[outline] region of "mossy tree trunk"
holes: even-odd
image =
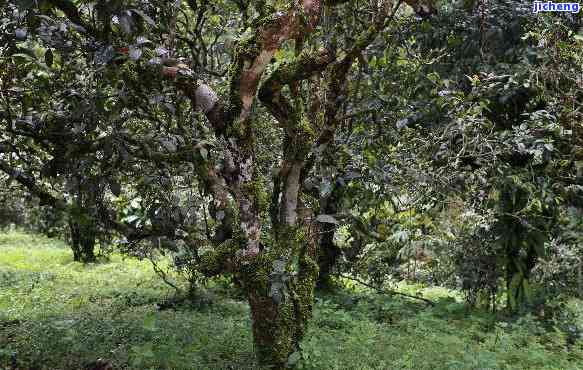
[[[244,27],[245,31],[227,54],[231,61],[227,78],[219,81],[228,83],[227,92],[221,96],[184,63],[165,57],[162,65],[148,63],[141,71],[148,74],[145,78],[161,76],[173,79],[176,88],[191,100],[193,109],[204,113],[218,145],[211,146],[206,139],[192,145],[194,149],[182,158],[176,153],[155,153],[162,159],[188,161],[194,165],[197,179],[207,194],[213,198],[213,211],[218,227],[213,239],[204,241],[214,248],[199,256],[199,270],[208,276],[232,272],[237,275],[247,293],[253,319],[253,332],[259,361],[277,368],[284,367],[292,353],[297,350],[312,311],[313,291],[318,271],[318,244],[314,239],[314,215],[319,211],[305,188],[306,176],[319,170],[318,163],[323,150],[334,140],[334,134],[341,121],[339,112],[349,94],[346,87],[350,68],[355,61],[385,28],[392,17],[393,1],[385,0],[370,3],[370,12],[366,11],[366,30],[351,36],[337,46],[335,37],[322,36],[342,28],[332,24],[323,32],[315,32],[326,5],[332,12],[335,6],[345,4],[349,0],[293,0],[285,4],[261,1],[251,3],[260,17]],[[256,155],[261,148],[255,136],[260,116],[254,108],[257,96],[284,134],[283,147],[275,158],[282,158],[272,184],[261,176]],[[108,22],[101,26],[92,24],[73,2],[55,2],[54,6],[60,9],[73,23],[78,24],[92,37],[102,40],[110,39],[111,31]],[[87,252],[95,234],[85,229],[93,225],[73,215],[76,250]],[[12,170],[10,174],[52,204],[67,209],[66,202],[38,189],[33,178]],[[422,15],[431,11],[431,1],[403,0]],[[122,233],[133,238],[142,231],[122,223],[107,221]],[[280,63],[271,64],[277,54],[285,44],[294,45],[295,52],[293,56],[285,51],[278,56]],[[186,2],[201,18],[210,7],[199,13],[197,2]],[[115,58],[116,62],[102,68],[117,68],[124,58]],[[154,154],[145,146],[142,155],[149,159]],[[80,202],[79,210],[88,209],[89,204]],[[264,76],[270,64],[274,67],[269,76]],[[109,12],[98,12],[100,16],[111,16]],[[343,17],[337,16],[332,22],[341,22]],[[273,190],[272,196],[266,195],[266,189]],[[326,39],[326,48],[318,48]],[[6,166],[0,161],[0,169],[6,170]],[[315,210],[303,205],[312,204]],[[272,222],[266,221],[269,212]]]
[[[309,319],[311,318],[315,284],[318,275],[317,254],[317,231],[308,223],[309,219],[303,219],[298,226],[285,226],[277,227],[278,231],[274,234],[271,245],[265,246],[255,255],[244,254],[244,245],[232,240],[225,241],[213,251],[202,255],[200,263],[200,271],[209,277],[229,271],[236,275],[246,293],[251,311],[254,346],[258,361],[262,364],[278,369],[287,367],[291,355],[299,351],[299,344],[305,333]]]
[[[286,239],[278,241],[274,253],[268,252],[241,270],[251,310],[253,335],[256,354],[260,363],[277,368],[283,368],[287,366],[290,359],[290,355],[299,351],[299,344],[305,333],[312,311],[314,288],[318,270],[316,262],[316,244],[314,240],[308,240],[307,227],[294,233],[284,233]],[[297,258],[297,262],[281,256],[294,254]]]
[[[339,59],[335,52],[339,47],[334,44],[319,50],[306,42],[318,24],[325,4],[332,7],[346,1],[301,0],[288,7],[286,12],[280,11],[256,21],[253,33],[238,42],[229,71],[229,94],[223,99],[210,86],[197,79],[193,72],[182,66],[165,66],[160,74],[174,79],[177,87],[192,100],[193,106],[205,114],[216,136],[224,138],[226,143],[220,166],[206,158],[197,158],[197,171],[206,192],[212,196],[214,213],[220,217],[213,242],[214,249],[200,256],[199,269],[206,276],[233,273],[246,291],[251,311],[254,342],[259,363],[279,369],[286,367],[292,354],[297,351],[312,312],[314,289],[318,275],[318,239],[314,214],[322,211],[305,206],[312,195],[303,182],[309,174],[319,170],[319,157],[334,138],[335,132],[341,120],[339,112],[348,94],[347,87],[348,74],[354,62],[387,24],[391,16],[391,2],[381,2],[373,23]],[[255,129],[259,126],[253,108],[257,96],[283,131],[282,160],[273,178],[272,188],[257,170]],[[295,55],[280,64],[265,80],[261,78],[275,54],[287,40],[294,41]],[[272,222],[264,222],[268,213]],[[272,189],[270,197],[264,189]],[[284,86],[290,89],[284,93]]]
[[[335,243],[334,238],[338,225],[334,223],[321,223],[321,234],[319,244],[318,262],[319,268],[319,274],[317,282],[317,288],[324,290],[332,288],[332,275],[336,266],[341,253],[340,249]],[[339,205],[342,195],[342,190],[338,184],[334,184],[329,195],[320,198],[320,213],[330,215],[338,213],[339,209]]]

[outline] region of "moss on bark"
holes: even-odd
[[[304,231],[290,227],[281,227],[276,234],[273,246],[248,262],[242,264],[241,275],[247,292],[251,310],[254,341],[256,354],[260,363],[278,368],[285,368],[290,355],[299,350],[299,343],[305,333],[308,321],[311,317],[314,297],[314,286],[318,271],[318,265],[313,257]],[[284,281],[283,295],[275,294],[274,284],[280,284]],[[292,274],[294,255],[298,262],[296,274]],[[284,264],[282,269],[278,271],[278,264]]]
[[[224,242],[213,250],[206,253],[201,256],[198,264],[198,268],[201,273],[208,277],[216,276],[224,272],[232,270],[232,266],[236,251],[239,249],[239,244],[230,238]]]

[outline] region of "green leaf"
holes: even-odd
[[[125,222],[130,223],[130,224],[136,221],[140,218],[138,215],[131,215],[125,218]]]
[[[27,61],[35,61],[35,58],[32,56],[28,54],[24,53],[17,53],[12,55],[12,58],[17,58],[15,57],[22,58]]]
[[[112,179],[109,183],[110,189],[111,191],[116,197],[120,195],[121,191],[121,185],[115,181],[113,180]]]
[[[207,158],[208,154],[208,150],[206,148],[202,147],[199,150],[201,156],[205,161]]]
[[[53,53],[51,49],[47,49],[44,56],[45,58],[45,64],[49,67],[51,67],[53,64],[54,56],[53,58]]]
[[[292,367],[301,359],[301,354],[299,351],[295,351],[289,356],[287,362],[287,366]]]

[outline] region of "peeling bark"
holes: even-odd
[[[342,59],[336,61],[335,50],[321,50],[309,53],[301,51],[306,39],[318,24],[324,3],[331,6],[341,4],[346,0],[300,0],[289,7],[286,12],[278,12],[256,21],[254,34],[238,42],[229,71],[229,94],[223,102],[207,84],[196,79],[191,72],[174,67],[163,69],[162,74],[175,78],[177,85],[193,102],[193,108],[204,113],[218,136],[222,136],[227,144],[224,167],[218,172],[208,171],[207,180],[218,207],[228,207],[228,197],[232,197],[238,212],[238,221],[231,245],[221,244],[212,252],[203,256],[201,269],[209,275],[231,270],[239,276],[248,296],[253,322],[254,341],[259,362],[283,369],[291,353],[298,350],[312,309],[313,292],[318,273],[318,243],[310,211],[302,212],[302,182],[312,165],[307,159],[314,146],[325,146],[334,139],[334,132],[339,124],[338,111],[342,104],[341,97],[346,95],[346,80],[353,62],[374,39],[391,18],[389,2],[383,2],[379,7],[379,16],[369,29],[357,38],[353,46]],[[272,239],[265,249],[261,244],[261,193],[265,187],[256,170],[253,106],[256,95],[284,130],[283,162],[274,180],[274,189],[271,199]],[[300,92],[300,81],[317,78],[325,70],[327,74],[326,100],[307,108]],[[259,84],[266,69],[275,54],[287,40],[296,40],[296,57],[281,66],[268,77],[259,89]],[[287,97],[281,92],[285,85],[290,86],[291,98]],[[324,273],[329,272],[329,263],[324,263]],[[258,5],[262,12],[266,9]],[[332,235],[334,230],[326,230]]]
[[[209,277],[226,272],[240,275],[251,306],[255,344],[260,361],[278,368],[284,367],[290,354],[297,350],[312,311],[313,291],[318,271],[318,247],[311,209],[302,206],[303,180],[312,165],[308,159],[315,146],[325,146],[334,140],[334,133],[339,123],[338,110],[346,93],[346,79],[353,62],[374,39],[387,22],[389,1],[379,1],[379,18],[355,43],[344,58],[337,60],[333,49],[307,53],[302,51],[319,22],[323,7],[343,4],[348,0],[298,0],[289,2],[287,10],[268,15],[264,0],[253,4],[262,16],[252,24],[252,34],[240,40],[233,51],[226,96],[220,97],[212,87],[184,65],[156,66],[158,75],[172,79],[177,89],[190,99],[193,110],[204,113],[217,138],[225,144],[224,166],[219,167],[209,159],[201,157],[198,146],[180,153],[153,153],[135,143],[142,157],[153,161],[182,160],[195,164],[197,175],[206,193],[213,196],[213,215],[219,224],[209,242],[214,249],[200,257],[200,271]],[[272,198],[272,231],[261,246],[263,204],[261,200],[266,186],[258,175],[254,126],[253,106],[257,95],[284,130],[285,136],[281,168],[275,180]],[[101,6],[102,30],[91,29],[88,14],[81,13],[73,1],[55,0],[48,2],[58,8],[72,21],[83,26],[86,32],[101,40],[107,40],[111,31],[111,18],[108,9]],[[0,160],[0,168],[39,196],[43,202],[60,209],[69,209],[69,205],[33,180],[34,176],[20,172]],[[325,89],[327,101],[320,103],[317,98],[309,109],[302,96],[302,80],[317,79],[324,71],[328,76]],[[288,41],[295,41],[295,57],[268,77],[259,89],[264,73],[275,54]],[[97,211],[109,226],[132,238],[137,239],[148,235],[112,219],[102,204],[97,204]],[[188,1],[191,8],[198,15],[197,30],[205,12],[212,7],[206,2],[199,6],[196,1]],[[431,11],[431,7],[418,0],[403,0],[422,15]],[[77,246],[81,244],[79,226],[73,226]],[[290,87],[292,97],[288,98],[281,91],[285,85]]]
[[[288,226],[292,226],[296,225],[298,198],[300,187],[300,178],[303,162],[297,162],[292,164],[290,169],[285,179],[285,190],[281,201],[282,205],[282,221]]]

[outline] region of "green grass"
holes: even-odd
[[[70,250],[59,241],[13,232],[0,235],[0,368],[7,367],[14,353],[21,369],[81,369],[86,364],[99,358],[109,359],[116,369],[257,369],[253,355],[248,307],[245,302],[235,299],[222,289],[211,288],[205,293],[213,298],[210,303],[159,311],[157,304],[174,294],[153,272],[149,263],[113,255],[111,261],[86,266],[72,261]],[[432,308],[420,303],[354,289],[318,298],[313,322],[302,345],[303,351],[298,367],[304,369],[583,369],[583,342],[567,345],[566,334],[551,328],[544,329],[531,316],[513,321],[503,321],[488,313],[467,310],[456,298],[454,293],[441,289],[423,290],[438,304]],[[574,310],[583,311],[581,302],[573,301]]]

